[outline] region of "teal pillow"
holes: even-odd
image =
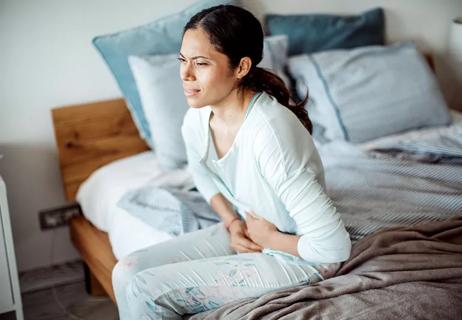
[[[376,8],[367,11],[359,15],[349,16],[322,14],[286,15],[280,15],[270,14],[265,16],[265,23],[267,31],[270,35],[277,35],[286,34],[289,38],[289,55],[318,52],[333,49],[347,49],[361,46],[376,45],[384,45],[384,14],[382,8]]]
[[[147,121],[144,115],[139,94],[132,74],[128,62],[128,56],[133,55],[148,55],[177,53],[180,50],[183,27],[193,15],[203,9],[222,4],[228,4],[239,5],[240,0],[202,0],[179,12],[153,21],[147,24],[123,31],[107,35],[98,36],[93,39],[94,46],[98,49],[111,71],[125,98],[141,137],[153,148],[153,138]]]

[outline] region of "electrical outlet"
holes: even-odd
[[[62,226],[67,225],[68,221],[73,217],[82,214],[81,208],[79,204],[75,202],[70,204],[54,208],[41,210],[39,213],[40,228],[43,230],[55,228]]]

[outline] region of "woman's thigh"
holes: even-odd
[[[167,264],[206,258],[227,255],[235,254],[235,252],[230,246],[230,240],[229,235],[223,223],[219,223],[204,229],[182,235],[164,242],[156,244],[146,248],[134,252],[120,261],[131,266],[138,265],[143,269]]]
[[[318,271],[307,263],[300,264],[281,261],[272,256],[259,253],[246,253],[237,255],[209,258],[161,266],[145,270],[137,274],[127,287],[127,297],[131,310],[131,315],[138,319],[148,318],[159,319],[175,319],[184,314],[200,312],[216,308],[233,300],[250,297],[256,297],[271,291],[297,285],[314,283],[321,280]]]

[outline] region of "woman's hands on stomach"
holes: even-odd
[[[231,240],[230,247],[239,253],[260,252],[263,250],[263,247],[251,240],[248,231],[246,222],[238,219],[233,221],[229,227],[229,231]]]

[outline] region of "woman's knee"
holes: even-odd
[[[120,285],[125,285],[133,279],[136,274],[144,269],[150,266],[143,266],[139,263],[140,261],[139,257],[135,254],[132,254],[125,257],[118,261],[114,268],[112,272],[112,278],[114,289],[115,289]]]
[[[131,280],[127,284],[125,291],[126,298],[133,317],[137,319],[145,319],[157,318],[168,319],[181,319],[178,313],[176,313],[172,307],[173,304],[165,303],[167,304],[158,303],[158,299],[163,296],[168,294],[171,289],[168,283],[165,283],[162,278],[157,277],[155,273],[155,268],[148,270],[142,271],[133,276]]]

